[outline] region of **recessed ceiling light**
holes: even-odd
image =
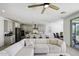
[[[62,10],[61,14],[65,14],[67,12],[63,11]]]
[[[5,10],[2,10],[2,13],[5,13]]]

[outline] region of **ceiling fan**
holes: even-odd
[[[46,8],[49,7],[55,10],[59,10],[60,8],[56,6],[51,4],[52,3],[42,3],[44,4],[39,4],[33,5],[29,5],[28,8],[39,7],[39,6],[43,6],[43,10],[42,10],[41,14],[43,14]]]

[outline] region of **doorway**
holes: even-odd
[[[71,30],[70,28],[71,32],[71,45],[74,49],[75,48],[79,49],[79,17],[75,18],[71,21]]]

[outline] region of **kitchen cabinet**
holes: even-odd
[[[4,18],[0,17],[0,46],[1,48],[4,44]]]

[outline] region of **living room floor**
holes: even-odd
[[[71,47],[67,47],[67,53],[68,53],[72,56],[79,56],[79,49],[76,49]]]

